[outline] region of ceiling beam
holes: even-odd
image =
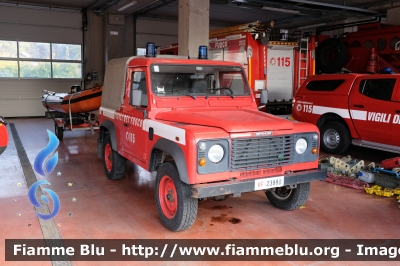
[[[248,1],[240,0],[235,0],[227,2],[228,4],[245,5],[259,4],[260,5],[267,5],[271,7],[288,9],[291,10],[300,10],[303,14],[312,15],[316,15],[311,12],[319,12],[317,11],[326,12],[337,12],[342,11],[356,13],[370,16],[373,15],[373,16],[382,15],[378,11],[374,10],[370,10],[365,8],[348,6],[342,5],[332,4],[307,0],[283,0],[279,1],[275,0],[246,0]],[[305,5],[311,5],[309,6],[303,6]],[[257,8],[257,6],[254,7]]]
[[[162,3],[158,5],[153,7],[149,7],[151,4],[156,2],[158,1],[155,1],[132,12],[127,15],[134,13],[135,16],[137,17],[142,16],[150,12],[158,9],[168,5],[177,1],[178,0],[161,0],[162,2]],[[145,8],[147,7],[147,9],[143,11],[139,12],[137,12]]]
[[[85,8],[83,9],[90,10],[94,7],[102,2],[107,1],[105,0],[97,0]]]
[[[372,10],[362,8],[347,6],[343,5],[339,5],[327,3],[313,1],[307,0],[285,0],[285,1],[297,3],[302,4],[307,4],[311,5],[327,7],[339,9],[346,10],[363,13],[373,15],[379,15],[379,12]]]
[[[118,3],[120,1],[118,0],[113,0],[109,2],[108,2],[102,6],[101,5],[100,9],[94,10],[94,12],[101,13],[105,11],[112,6]]]

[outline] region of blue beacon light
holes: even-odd
[[[146,45],[146,57],[155,57],[156,53],[156,48],[154,43],[152,42],[147,42]]]
[[[208,55],[207,46],[201,45],[203,46],[199,46],[199,50],[198,59],[208,59]]]

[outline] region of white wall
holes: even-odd
[[[139,17],[137,20],[137,37],[136,44],[138,48],[145,48],[146,42],[154,42],[156,46],[164,47],[174,43],[178,43],[178,20],[169,20],[153,18]],[[221,26],[210,25],[210,30],[222,28]]]
[[[144,18],[139,17],[137,20],[137,29],[136,27],[137,35],[136,46],[139,48],[145,48],[146,42],[154,42],[156,46],[166,46],[170,44],[178,42],[178,21],[170,20],[164,20]]]
[[[0,39],[5,40],[39,41],[78,44],[82,44],[81,17],[81,11],[57,11],[53,9],[0,6]],[[0,78],[0,116],[9,117],[43,116],[46,110],[41,104],[42,89],[58,92],[69,92],[71,85],[80,84],[80,79],[71,80],[31,79],[14,79]],[[87,87],[93,87],[97,83],[102,85],[105,68],[105,24],[106,16],[97,14],[93,12],[88,12],[88,29],[85,34],[86,50],[86,72],[98,71],[99,80],[91,83]],[[137,21],[137,33],[136,46],[145,48],[146,42],[153,42],[158,46],[165,46],[178,42],[178,20],[170,20],[153,18],[139,17]],[[122,56],[126,57],[134,55],[134,25],[133,16],[127,16],[123,27]],[[221,28],[222,26],[210,25],[210,30]]]
[[[78,44],[82,44],[81,21],[81,14],[77,11],[58,11],[46,9],[0,6],[0,39],[5,40],[36,41]],[[29,116],[43,116],[46,110],[41,104],[42,90],[60,91],[69,91],[71,85],[79,83],[79,80],[62,80],[40,79],[14,79],[0,78],[0,116],[8,117]]]

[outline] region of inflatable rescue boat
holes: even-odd
[[[6,127],[7,122],[2,118],[4,117],[0,117],[0,156],[3,153],[6,148],[8,144],[8,133]]]
[[[80,90],[80,86],[72,86],[71,93],[59,93],[48,91],[43,91],[46,93],[41,97],[42,104],[45,108],[63,113],[69,113],[70,110],[72,114],[80,113],[84,113],[100,109],[101,104],[102,86],[95,87],[85,90]]]

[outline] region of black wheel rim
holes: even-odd
[[[277,188],[271,191],[271,192],[274,196],[276,198],[280,200],[285,200],[287,199],[291,196],[293,189],[288,189],[285,187],[280,187],[282,188]]]

